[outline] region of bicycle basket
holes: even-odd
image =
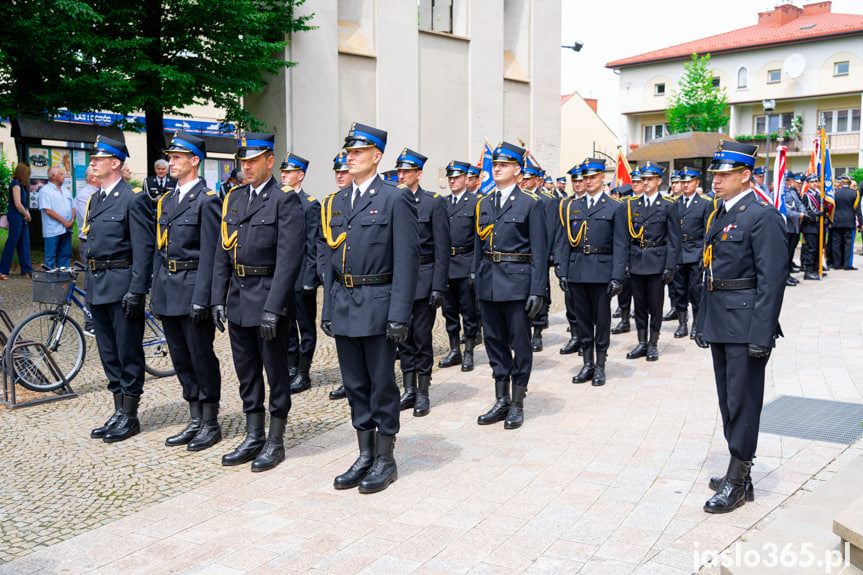
[[[70,291],[74,282],[76,275],[68,272],[46,272],[34,271],[32,275],[33,302],[57,305],[64,304],[67,300]]]

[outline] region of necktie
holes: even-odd
[[[452,204],[454,207],[457,203],[457,198],[454,194],[452,197]]]
[[[106,199],[107,195],[107,191],[103,189],[100,192],[100,200],[103,201]]]
[[[251,206],[251,204],[256,196],[257,195],[255,189],[251,188],[253,189],[250,189],[249,199],[249,203],[248,206]]]
[[[501,208],[502,204],[502,192],[498,191],[496,194],[495,203],[495,207],[497,212],[499,212]]]
[[[590,210],[593,208],[594,204],[594,200],[592,197],[588,199],[588,210]]]
[[[359,187],[355,187],[353,193],[353,195],[351,205],[352,210],[353,210],[360,196],[360,189]]]

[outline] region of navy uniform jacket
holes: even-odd
[[[322,239],[321,216],[321,205],[316,199],[301,189],[297,194],[300,198],[303,210],[304,218],[305,244],[303,262],[296,283],[294,287],[295,291],[302,291],[303,287],[315,287],[320,286],[317,259],[318,261],[318,242]]]
[[[169,175],[165,177],[165,182],[163,186],[159,186],[158,178],[155,176],[147,177],[144,182],[144,189],[154,202],[166,193],[174,191],[177,186],[177,179]]]
[[[445,200],[440,195],[418,188],[416,194],[411,193],[412,199],[415,204],[417,213],[419,241],[419,257],[430,257],[434,260],[427,263],[419,264],[419,269],[415,295],[416,300],[430,297],[430,291],[446,292],[450,261],[450,250],[451,244],[447,210]]]
[[[721,217],[713,216],[705,241],[712,252],[711,263],[707,267],[697,322],[697,331],[701,332],[705,341],[715,343],[754,344],[772,348],[775,337],[781,334],[779,316],[783,299],[787,274],[787,250],[784,224],[780,213],[772,206],[760,200],[750,192]],[[755,278],[756,286],[752,288],[732,290],[708,290],[711,276],[713,281],[721,280]]]
[[[132,264],[127,268],[95,270],[86,270],[86,300],[89,305],[101,305],[119,302],[126,293],[146,294],[150,288],[155,244],[152,201],[139,187],[133,188],[121,179],[104,201],[98,191],[89,198],[84,227],[87,238],[87,258],[98,260],[129,260]]]
[[[154,278],[150,301],[153,312],[161,316],[180,316],[189,314],[191,304],[210,307],[214,259],[220,240],[220,200],[217,192],[209,190],[203,180],[199,180],[174,209],[174,198],[180,192],[176,189],[161,197],[157,211],[157,246],[154,264]],[[168,260],[183,262],[193,260],[198,262],[197,270],[181,270],[171,271],[166,267]]]
[[[835,206],[834,209],[832,226],[835,228],[855,228],[858,217],[863,223],[863,214],[861,214],[860,197],[858,192],[848,187],[840,187],[834,193]]]
[[[644,275],[661,274],[663,270],[676,268],[680,257],[681,241],[681,229],[674,201],[657,194],[651,207],[646,207],[647,198],[643,195],[628,202],[629,215],[631,215],[631,232],[638,234],[643,230],[643,235],[640,239],[645,243],[658,242],[664,245],[642,248],[637,245],[638,239],[633,239],[633,244],[630,251],[629,270],[631,274]]]
[[[449,279],[458,279],[467,278],[470,273],[475,273],[474,243],[476,215],[476,205],[479,199],[476,195],[465,192],[457,203],[453,205],[451,197],[446,200],[447,209],[449,218],[449,228],[451,245],[454,250],[467,250],[469,251],[450,256]]]
[[[600,192],[594,206],[588,212],[586,196],[566,203],[564,214],[564,223],[569,222],[567,227],[560,226],[563,239],[560,244],[563,248],[558,254],[560,266],[559,275],[571,283],[607,283],[614,279],[623,281],[629,257],[630,243],[625,202]],[[611,250],[612,253],[590,253],[597,248],[603,251]],[[578,244],[573,247],[569,235]]]
[[[546,296],[548,277],[547,263],[548,259],[547,232],[543,205],[536,195],[523,191],[516,186],[498,214],[495,209],[494,200],[498,192],[496,188],[477,202],[477,230],[483,234],[482,240],[479,233],[475,237],[475,253],[477,274],[476,291],[479,299],[489,301],[511,301],[526,300],[529,295]],[[531,262],[490,261],[483,257],[483,252],[499,252],[509,254],[529,254]]]
[[[704,237],[708,220],[714,208],[714,201],[698,194],[694,194],[689,207],[685,207],[686,198],[683,194],[675,201],[678,214],[682,235],[681,239],[680,264],[691,264],[700,261],[703,253]]]
[[[800,231],[805,234],[816,234],[820,233],[820,218],[814,215],[820,210],[822,205],[820,194],[817,190],[812,190],[801,195],[801,202],[804,208],[804,217],[801,222]],[[826,221],[825,223],[825,231],[826,229]]]
[[[281,186],[271,177],[257,196],[249,204],[250,184],[232,188],[222,203],[222,238],[217,244],[213,278],[212,305],[227,304],[227,316],[230,321],[243,327],[258,326],[264,310],[281,316],[293,315],[294,303],[292,287],[296,282],[303,259],[304,233],[303,212],[299,196],[288,186]],[[235,270],[235,266],[274,267],[272,275],[246,275],[241,278],[242,267]]]
[[[324,209],[329,219],[329,232],[324,221],[324,233],[336,246],[327,245],[326,271],[324,275],[325,291],[321,321],[331,321],[334,336],[365,337],[385,334],[387,322],[409,323],[417,284],[419,249],[417,213],[410,190],[403,186],[398,187],[376,176],[353,210],[351,206],[352,185],[324,199]],[[392,284],[363,285],[349,288],[335,281],[335,274],[365,275],[392,274]]]
[[[800,214],[805,213],[805,209],[799,196],[797,191],[789,187],[786,191],[786,233],[800,233],[800,224],[801,226]]]
[[[554,247],[557,236],[559,215],[560,198],[556,193],[552,193],[542,190],[538,195],[543,205],[545,213],[547,233],[547,244],[550,254],[549,261],[549,265],[555,264],[554,253]]]

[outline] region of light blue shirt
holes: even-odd
[[[97,188],[89,184],[87,184],[77,191],[74,202],[74,206],[79,229],[79,239],[86,239],[86,235],[84,234],[82,229],[85,219],[88,202],[93,193],[100,191]]]
[[[54,210],[59,216],[68,221],[73,219],[74,211],[72,194],[66,189],[58,189],[53,183],[49,182],[40,188],[38,202],[42,217],[43,237],[53,237],[61,235],[69,231],[59,222],[49,216],[45,212],[46,209]]]

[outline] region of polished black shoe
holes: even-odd
[[[368,471],[360,482],[358,487],[358,491],[365,494],[376,493],[384,490],[398,478],[397,468],[393,453],[396,436],[386,436],[378,433],[376,437],[375,456],[373,463]]]
[[[190,420],[186,427],[179,434],[168,437],[165,441],[165,446],[175,446],[186,445],[193,439],[200,429],[202,424],[202,405],[200,401],[189,401]]]
[[[221,461],[223,466],[234,466],[246,463],[255,459],[262,450],[266,440],[264,425],[265,414],[256,412],[246,414],[246,435],[244,439],[236,449],[232,452],[223,456]]]
[[[647,334],[646,330],[637,330],[638,336],[638,345],[629,352],[627,353],[626,358],[629,359],[636,359],[647,356]]]
[[[745,478],[749,474],[752,465],[752,461],[742,461],[731,455],[727,473],[716,492],[704,505],[704,511],[717,514],[728,513],[745,504]]]
[[[474,350],[475,344],[473,338],[467,338],[465,342],[465,348],[462,360],[461,367],[461,372],[471,372],[474,368]]]
[[[290,353],[288,355],[288,375],[289,381],[293,381],[297,374],[298,370],[299,357],[298,354]]]
[[[612,318],[621,318],[622,316],[622,311],[621,307],[617,307],[613,313],[612,314]]]
[[[744,495],[746,503],[754,501],[754,487],[750,473],[748,473],[744,479]],[[722,483],[725,479],[725,476],[720,477],[710,477],[709,484],[710,489],[717,491],[721,487]]]
[[[531,341],[531,347],[533,352],[541,352],[543,349],[542,333],[543,329],[538,327],[534,327],[533,334]]]
[[[568,341],[559,351],[560,354],[565,355],[576,353],[580,351],[581,347],[579,339],[575,335],[568,340]]]
[[[333,400],[346,399],[346,391],[343,384],[334,390],[330,391],[328,395],[329,399]]]
[[[606,378],[605,369],[607,357],[607,351],[596,351],[596,365],[591,384],[594,386],[603,386],[606,382]]]
[[[508,380],[495,381],[496,402],[489,411],[481,415],[477,419],[478,425],[490,425],[505,419],[509,410],[509,406],[511,402],[509,388],[510,384]]]
[[[797,280],[790,275],[789,274],[786,278],[785,283],[786,286],[793,287],[797,285],[798,284],[798,280]]]
[[[795,273],[803,270],[802,269],[802,268],[794,262],[792,262],[790,268],[790,272]]]
[[[857,271],[855,270],[859,269],[853,266],[847,266],[841,269],[852,271]]]
[[[663,322],[667,321],[671,321],[677,319],[678,316],[677,311],[673,306],[662,318]]]
[[[363,431],[356,431],[359,448],[359,456],[348,470],[334,479],[333,485],[335,489],[342,490],[357,487],[373,464],[375,455],[375,438],[376,434],[375,430]]]
[[[193,452],[201,451],[213,446],[222,440],[222,434],[218,419],[219,405],[217,401],[214,403],[202,403],[202,424],[199,430],[192,440],[187,444],[187,450]]]
[[[592,344],[584,350],[583,359],[584,357],[584,364],[580,371],[572,379],[572,383],[577,384],[584,383],[593,379],[595,373],[594,354],[594,348]]]
[[[417,387],[415,404],[413,410],[413,417],[422,417],[426,415],[430,412],[430,405],[429,390],[431,375],[417,374]]]
[[[109,429],[117,423],[122,414],[122,401],[123,395],[118,392],[113,394],[115,411],[103,425],[103,426],[91,430],[90,438],[100,439],[103,438]]]
[[[688,314],[686,310],[682,311],[678,311],[678,319],[679,323],[678,327],[674,333],[674,338],[685,338],[688,334]]]
[[[449,334],[450,349],[449,352],[438,364],[440,368],[444,368],[456,366],[462,364],[462,357],[460,349],[459,338],[456,334]],[[463,344],[466,340],[465,338],[462,342]]]
[[[516,429],[522,426],[524,421],[523,410],[523,401],[526,394],[526,387],[522,386],[512,386],[512,399],[504,423],[504,429]]]
[[[404,391],[400,398],[400,410],[406,410],[414,407],[416,399],[416,380],[417,376],[416,372],[403,372],[403,379]]]
[[[291,380],[290,387],[290,394],[296,394],[305,391],[311,388],[310,370],[312,358],[300,357],[296,376]]]
[[[628,310],[626,310],[626,314],[622,316],[620,321],[617,325],[612,328],[611,333],[616,335],[631,332],[631,327],[630,320]]]
[[[255,458],[252,463],[251,468],[251,472],[260,472],[272,469],[285,460],[284,433],[286,423],[286,419],[270,416],[269,433],[262,450]]]
[[[122,441],[140,433],[140,426],[138,418],[138,409],[140,396],[133,396],[123,395],[123,402],[122,413],[118,421],[107,431],[102,439],[103,442],[110,443]]]
[[[646,361],[652,362],[659,360],[658,344],[659,332],[654,332],[650,334],[647,346],[646,354]]]
[[[804,275],[803,279],[806,280],[819,280],[821,279],[817,271],[807,271]]]

